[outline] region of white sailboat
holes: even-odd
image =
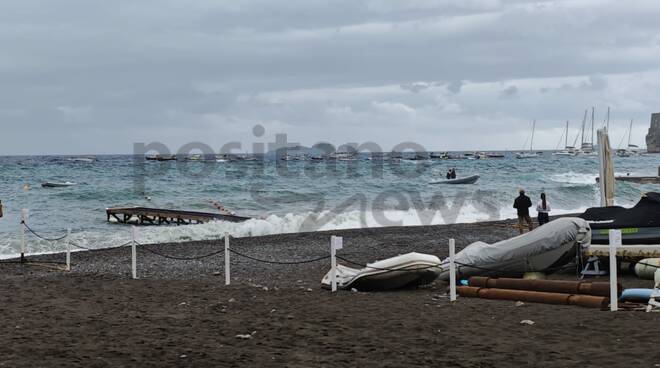
[[[632,132],[633,120],[631,119],[628,132],[628,136],[627,147],[624,149],[617,149],[616,154],[619,157],[627,157],[636,156],[640,155],[639,148],[637,145],[631,144],[631,136]]]
[[[589,143],[585,139],[584,133],[586,125],[587,110],[585,113],[585,117],[583,121],[582,130],[582,143],[580,149],[583,156],[597,157],[599,153],[595,150],[594,143],[594,129],[595,109],[596,108],[592,107],[591,122],[591,135]]]
[[[553,155],[558,156],[576,156],[577,152],[574,146],[569,146],[568,143],[568,139],[569,121],[566,121],[566,124],[565,131],[560,139],[560,143],[562,138],[566,139],[565,140],[565,147],[563,150],[559,151],[553,153]]]
[[[536,158],[540,157],[539,154],[533,151],[533,143],[535,131],[535,126],[536,122],[534,119],[533,124],[531,137],[530,144],[530,148],[528,152],[520,152],[516,153],[516,158],[521,159]]]

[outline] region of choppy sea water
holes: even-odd
[[[116,246],[130,240],[130,227],[106,222],[105,208],[119,206],[143,206],[216,212],[210,201],[216,201],[239,214],[256,218],[244,223],[217,222],[190,226],[144,227],[140,229],[141,242],[172,242],[220,238],[227,231],[236,237],[307,231],[400,225],[408,226],[491,220],[514,217],[512,203],[518,188],[524,187],[535,203],[542,191],[547,193],[554,214],[582,211],[598,204],[598,188],[595,181],[598,171],[598,159],[594,157],[556,157],[547,152],[543,158],[520,160],[509,154],[503,159],[475,160],[440,160],[391,162],[361,158],[355,161],[279,161],[275,160],[216,162],[146,162],[130,156],[98,156],[94,162],[81,162],[58,156],[0,157],[0,199],[3,203],[5,215],[0,221],[0,257],[18,254],[20,247],[20,213],[22,208],[29,208],[29,224],[35,230],[49,237],[57,237],[71,227],[73,241],[80,245],[96,248]],[[660,155],[614,158],[616,175],[657,175]],[[643,185],[617,182],[616,203],[625,206],[634,204],[645,191],[660,191],[657,185]],[[455,167],[459,177],[478,173],[482,177],[475,185],[430,185],[432,181],[442,180],[447,169]],[[62,251],[64,244],[41,241],[29,236],[30,252]],[[42,188],[41,183],[46,181],[75,182],[76,186],[64,188]]]

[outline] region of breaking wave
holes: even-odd
[[[496,220],[515,217],[514,208],[503,208],[493,214],[478,210],[470,204],[465,204],[459,212],[448,210],[416,210],[352,211],[337,213],[330,212],[297,214],[273,215],[258,219],[253,219],[240,223],[220,221],[197,225],[157,227],[138,227],[139,242],[143,244],[156,243],[169,243],[204,240],[220,240],[227,232],[233,237],[245,237],[304,232],[362,228],[375,228],[389,226],[406,226],[435,225],[455,223],[472,223],[482,221]],[[116,225],[107,230],[99,231],[85,231],[73,233],[70,239],[71,243],[94,249],[109,248],[124,245],[131,240],[131,227]],[[65,251],[66,247],[65,242],[49,242],[30,237],[28,250],[30,254],[48,253]],[[0,240],[0,259],[14,257],[20,252],[20,237],[11,237]],[[570,210],[554,210],[553,214],[571,213],[585,211],[581,208]]]

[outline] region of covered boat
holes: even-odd
[[[623,244],[660,244],[660,193],[654,192],[649,192],[642,196],[641,200],[633,208],[626,208],[618,206],[601,207],[591,208],[584,212],[580,217],[588,221],[592,229],[592,244],[609,244],[609,230],[614,229],[619,229],[622,233],[622,240]]]
[[[479,276],[495,276],[521,274],[528,272],[550,272],[565,265],[575,259],[577,249],[589,245],[591,234],[589,224],[583,219],[566,217],[552,221],[528,233],[492,244],[477,242],[471,244],[456,254],[457,273],[462,277]],[[440,275],[441,280],[449,280],[449,259],[445,259],[442,264],[443,271]]]
[[[71,182],[66,181],[68,182],[48,182],[42,183],[42,187],[46,188],[50,188],[67,187],[74,186],[78,184]]]
[[[439,266],[441,262],[437,256],[412,252],[410,253],[368,264],[363,269],[356,269],[337,264],[337,280],[339,289],[355,289],[361,291],[391,290],[411,288],[431,283],[437,278],[441,271]],[[331,287],[331,271],[322,278],[322,286],[327,288]]]
[[[450,179],[429,183],[432,184],[473,184],[477,182],[480,177],[479,175],[470,175],[472,176],[462,177],[463,178]]]

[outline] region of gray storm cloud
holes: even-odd
[[[483,149],[520,149],[532,119],[538,120],[538,147],[554,148],[565,119],[578,124],[585,109],[595,106],[600,121],[608,106],[612,108],[613,136],[623,135],[629,118],[639,121],[633,134],[641,142],[651,112],[659,111],[660,3],[653,1],[517,1],[473,0],[460,2],[420,0],[323,1],[311,0],[221,2],[208,0],[187,1],[9,0],[0,3],[0,123],[2,127],[2,154],[71,153],[128,153],[137,141],[161,141],[175,148],[189,141],[202,141],[216,148],[233,139],[252,143],[251,127],[259,123],[266,128],[265,140],[277,133],[287,133],[291,140],[303,143],[373,141],[388,149],[400,141],[415,141],[432,150]]]

